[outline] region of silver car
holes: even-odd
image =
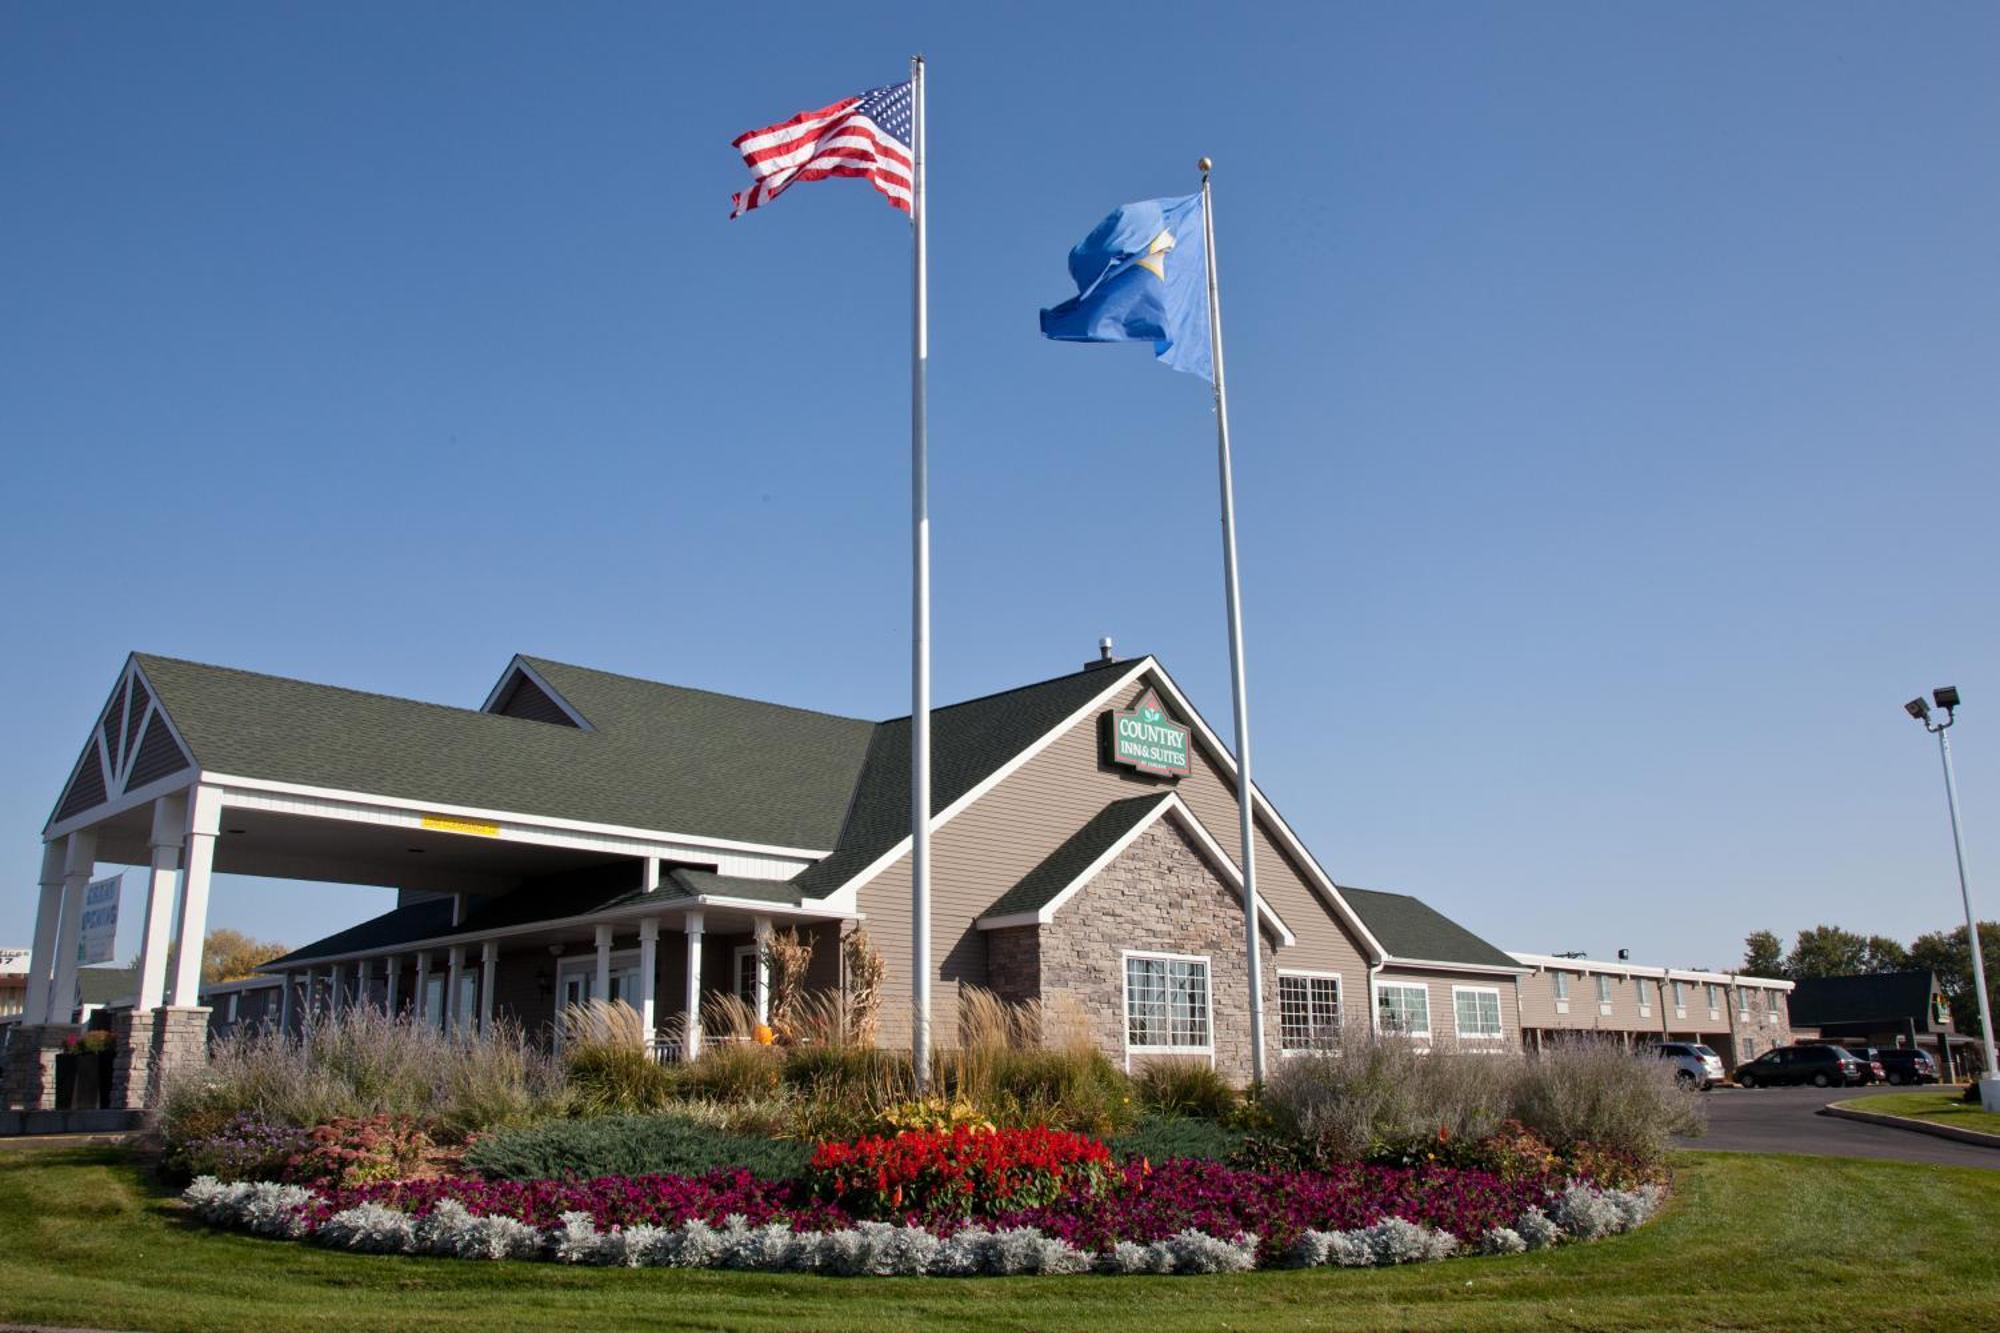
[[[1724,1081],[1726,1071],[1718,1054],[1704,1043],[1664,1042],[1655,1047],[1657,1056],[1673,1067],[1676,1081],[1686,1086],[1706,1090]]]

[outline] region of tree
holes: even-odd
[[[1743,972],[1753,976],[1780,978],[1785,976],[1782,941],[1772,932],[1759,929],[1746,937]]]
[[[1979,1008],[1974,990],[1968,937],[1964,925],[1946,932],[1930,932],[1916,938],[1909,951],[1910,964],[1935,972],[1941,989],[1951,1007],[1954,1027],[1959,1033],[1977,1038],[1981,1036]],[[1993,970],[2000,964],[2000,922],[1982,921],[1979,928],[1983,959],[1987,966],[1989,1005],[2000,1009],[2000,979]]]
[[[225,927],[211,930],[204,941],[202,976],[205,985],[251,977],[257,967],[289,952],[289,947],[281,943],[255,940],[239,931]]]
[[[1907,970],[1911,965],[1910,952],[1896,940],[1882,935],[1871,935],[1866,939],[1864,970],[1870,973],[1883,973]]]
[[[1851,975],[1870,970],[1866,966],[1869,940],[1859,935],[1835,926],[1821,925],[1800,931],[1785,962],[1785,975],[1795,980],[1822,977]]]

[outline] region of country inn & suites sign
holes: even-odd
[[[1107,756],[1112,763],[1167,777],[1186,776],[1190,770],[1189,748],[1190,730],[1173,721],[1164,709],[1155,691],[1149,687],[1130,711],[1114,711],[1106,716]]]

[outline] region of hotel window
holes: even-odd
[[[1459,1038],[1501,1038],[1503,1034],[1499,990],[1487,988],[1453,987],[1453,992],[1456,1033]]]
[[[1595,979],[1598,1002],[1608,1005],[1612,1002],[1612,980],[1608,975],[1599,974]]]
[[[1712,1016],[1719,1012],[1722,1004],[1721,989],[1717,984],[1709,983],[1706,987],[1707,1004]]]
[[[1339,980],[1337,976],[1281,972],[1279,979],[1281,1018],[1281,1048],[1287,1052],[1337,1047],[1340,1037]]]
[[[1570,991],[1570,973],[1558,970],[1552,973],[1554,988],[1554,997],[1558,1000],[1568,1000]]]
[[[1768,1004],[1769,1010],[1774,1019],[1780,1018],[1782,1014],[1782,995],[1777,992],[1771,992],[1768,997]]]
[[[1382,1030],[1414,1037],[1430,1037],[1427,986],[1378,982],[1377,993],[1378,1019]]]
[[[737,998],[754,1009],[756,1001],[756,990],[759,952],[756,945],[737,947],[734,954],[735,992]]]
[[[1125,959],[1127,1040],[1129,1050],[1211,1050],[1209,1019],[1209,972],[1207,959],[1168,955],[1128,954]]]
[[[1673,980],[1672,985],[1674,1003],[1677,1008],[1685,1008],[1686,1002],[1686,990],[1685,983],[1679,980]]]
[[[1651,984],[1646,978],[1634,977],[1633,983],[1638,1006],[1642,1014],[1650,1010],[1651,997],[1649,988]]]

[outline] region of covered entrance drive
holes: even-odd
[[[77,1029],[77,958],[85,887],[101,863],[146,867],[140,977],[135,1007],[117,1014],[114,1104],[137,1109],[155,1097],[165,1066],[205,1058],[208,1023],[199,988],[211,876],[220,872],[397,889],[394,910],[305,947],[265,969],[284,978],[272,1021],[294,1027],[312,1013],[366,1002],[454,1027],[485,1026],[503,1017],[549,1036],[565,999],[620,998],[636,1009],[656,1050],[679,1055],[699,1049],[703,997],[736,989],[741,950],[756,955],[773,930],[795,923],[836,936],[844,915],[802,898],[789,880],[828,849],[598,821],[589,814],[645,815],[656,790],[693,802],[658,773],[678,745],[699,743],[712,753],[708,785],[730,781],[733,750],[712,736],[727,721],[730,745],[743,745],[744,720],[701,713],[670,689],[589,673],[570,688],[608,716],[622,708],[622,740],[602,736],[525,661],[516,659],[483,710],[455,709],[138,655],[129,660],[44,829],[43,868],[25,1011],[11,1038],[4,1098],[12,1111],[54,1108],[53,1056]],[[739,830],[817,831],[794,807],[774,805]],[[753,963],[749,1000],[763,1013],[768,981]],[[831,843],[842,805],[811,813]],[[815,952],[837,970],[837,947]]]

